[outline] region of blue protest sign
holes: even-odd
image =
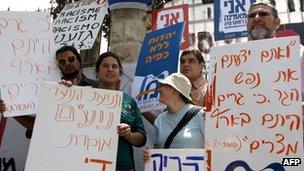
[[[215,30],[214,33],[215,39],[216,41],[221,40],[241,37],[245,37],[248,35],[247,32],[247,13],[249,9],[251,4],[255,2],[257,0],[216,0],[218,1],[214,1],[214,26]]]
[[[159,104],[158,99],[158,92],[156,91],[157,85],[157,79],[163,79],[172,73],[177,72],[179,52],[181,40],[183,32],[184,22],[161,29],[157,30],[153,32],[146,34],[140,53],[137,64],[132,90],[132,96],[136,98],[138,105],[142,112],[147,111],[164,108]]]

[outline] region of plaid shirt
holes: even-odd
[[[208,83],[206,79],[205,79],[202,74],[196,81],[192,82],[191,94],[190,95],[194,103],[194,104],[199,106],[204,107],[205,103],[205,98],[207,90],[207,83]]]

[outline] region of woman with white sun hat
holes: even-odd
[[[158,90],[160,94],[159,101],[167,106],[167,110],[161,114],[157,117],[154,123],[154,127],[156,134],[154,141],[154,148],[203,148],[205,120],[204,119],[204,112],[202,108],[197,106],[193,105],[190,95],[191,88],[191,84],[187,77],[179,73],[174,73],[169,76],[163,80],[159,81],[159,88]],[[144,162],[149,159],[149,153],[147,149],[144,149]]]

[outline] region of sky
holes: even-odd
[[[39,8],[43,10],[50,7],[51,6],[49,2],[51,1],[49,0],[0,0],[0,11],[7,10],[9,6],[10,7],[10,11],[34,11],[38,9]]]

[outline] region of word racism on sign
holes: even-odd
[[[181,49],[185,49],[189,47],[189,31],[188,24],[189,20],[188,13],[188,4],[184,4],[186,5],[180,5],[167,8],[163,8],[159,10],[153,10],[152,13],[152,30],[155,31],[156,29],[160,29],[166,27],[182,22],[184,22],[185,23],[184,28],[183,35],[181,43]]]
[[[53,83],[46,83],[43,86],[40,105],[36,119],[26,165],[26,171],[40,171],[69,170],[78,171],[115,170],[116,164],[116,157],[118,142],[117,126],[120,120],[121,107],[122,103],[122,92],[84,87],[74,86],[70,88]]]
[[[303,136],[300,81],[301,77],[299,50],[299,36],[289,37],[254,41],[246,43],[213,48],[210,55],[216,57],[216,67],[213,68],[212,84],[210,89],[212,94],[211,109],[206,118],[206,132],[205,149],[212,150],[213,161],[211,161],[213,170],[229,170],[237,166],[245,168],[250,167],[250,170],[260,170],[264,168],[283,168],[282,161],[283,157],[298,158],[303,157]],[[304,170],[303,165],[299,165],[296,167],[290,167],[288,171],[295,171]],[[295,165],[299,160],[288,159],[284,159],[285,165],[294,162]]]
[[[54,34],[54,39],[56,46],[61,47],[59,46],[70,45],[80,50],[86,49],[90,49],[93,45],[101,26],[104,17],[108,7],[107,1],[101,1],[91,0],[89,1],[80,1],[66,5],[55,20],[53,24],[52,30]]]
[[[214,17],[215,39],[216,40],[230,39],[233,38],[243,37],[247,36],[247,11],[248,11],[251,4],[257,0],[216,0],[214,3],[214,10],[215,8]]]

